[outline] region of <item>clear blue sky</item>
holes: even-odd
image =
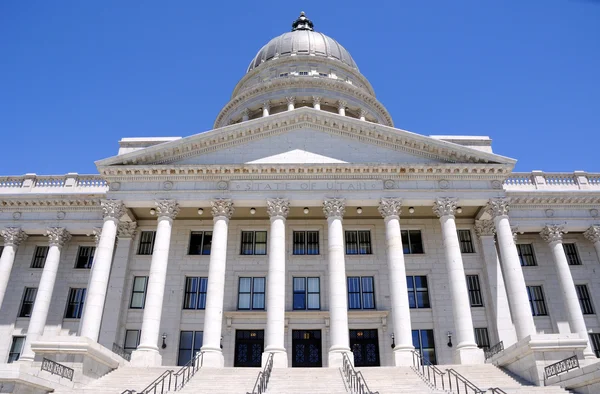
[[[394,119],[396,127],[426,135],[437,134],[490,135],[494,140],[494,152],[518,159],[516,170],[574,171],[583,170],[600,172],[598,135],[600,131],[600,0],[495,0],[431,1],[415,0],[377,1],[195,1],[41,0],[36,1],[0,0],[0,175],[19,175],[30,171],[40,174],[97,173],[93,161],[114,155],[121,137],[160,136],[187,136],[211,129],[215,118],[254,55],[269,39],[286,31],[302,9],[315,24],[315,28],[339,41],[348,49]]]

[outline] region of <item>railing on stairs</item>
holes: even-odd
[[[130,361],[131,355],[132,354],[128,352],[123,348],[117,344],[115,343],[113,343],[112,350],[112,352],[116,354],[124,359],[128,361]]]
[[[74,375],[74,371],[73,369],[51,360],[44,357],[40,369],[46,371],[54,375],[57,375],[64,378],[68,379],[72,381]]]
[[[159,377],[142,390],[138,392],[134,390],[127,390],[121,393],[122,394],[138,393],[141,394],[165,394],[169,392],[171,388],[173,370],[168,370],[163,372]]]
[[[509,394],[507,393],[501,389],[497,387],[495,388],[490,388],[491,394]]]
[[[484,350],[485,359],[487,360],[488,359],[500,352],[504,350],[504,348],[503,341],[500,341],[500,342]]]
[[[412,351],[413,355],[413,367],[427,382],[432,388],[438,389],[445,390],[444,376],[446,374],[434,365],[430,363],[427,359],[423,358],[421,354],[416,351]]]
[[[379,394],[379,392],[374,392],[370,391],[362,373],[355,370],[347,354],[348,353],[343,353],[343,361],[342,372],[349,388],[351,394]]]
[[[269,353],[266,364],[263,370],[258,373],[257,379],[253,388],[251,392],[247,392],[246,394],[262,394],[266,392],[269,380],[273,366],[273,361],[274,353]]]
[[[178,371],[174,375],[174,391],[180,390],[195,374],[200,368],[203,364],[203,358],[204,352],[197,352],[195,356],[185,365]]]
[[[467,394],[471,393],[476,394],[481,394],[485,393],[485,390],[480,390],[477,386],[453,369],[447,369],[449,386],[449,390],[456,394]]]

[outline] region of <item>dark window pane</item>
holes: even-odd
[[[293,234],[293,254],[296,255],[302,255],[306,254],[306,242],[305,237],[306,233],[301,231],[294,231]]]
[[[356,231],[347,231],[345,232],[346,254],[351,255],[358,254],[358,236]]]
[[[202,253],[204,255],[210,255],[211,251],[212,243],[212,231],[206,231],[208,232],[204,232],[203,240]]]
[[[95,247],[79,247],[76,261],[75,268],[82,269],[87,269],[91,268],[95,251]]]
[[[142,231],[140,237],[140,241],[138,249],[138,255],[151,255],[153,251],[153,247],[155,239],[156,231]]]
[[[202,250],[203,232],[196,232],[192,231],[190,237],[189,247],[188,254],[191,255],[198,255],[202,254]]]

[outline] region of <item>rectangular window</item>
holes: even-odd
[[[527,291],[531,309],[533,316],[547,316],[547,311],[545,303],[543,291],[542,286],[527,286]]]
[[[299,74],[301,76],[308,76],[308,72],[306,71],[300,71]]]
[[[131,353],[132,351],[136,350],[139,344],[140,334],[140,330],[126,330],[124,344],[123,349]]]
[[[267,231],[242,231],[242,235],[241,252],[242,255],[267,255]]]
[[[192,231],[190,237],[189,247],[188,252],[189,255],[210,255],[211,248],[212,242],[212,231]]]
[[[322,77],[328,77],[328,74],[326,73],[319,73],[319,76]]]
[[[81,318],[82,313],[85,299],[86,289],[84,288],[70,288],[67,302],[67,306],[65,314],[65,318],[70,318],[77,319]]]
[[[594,311],[589,292],[587,285],[576,285],[576,290],[583,314],[594,314]]]
[[[350,255],[354,255],[358,254],[362,255],[367,254],[372,254],[370,230],[362,230],[360,231],[345,231],[346,254]]]
[[[423,254],[424,252],[422,240],[421,231],[419,230],[402,230],[401,232],[403,248],[403,254]]]
[[[140,240],[138,250],[138,255],[151,255],[153,251],[153,248],[155,240],[156,232],[154,231],[142,231],[140,236]]]
[[[78,250],[75,268],[82,269],[91,269],[93,260],[96,247],[86,246],[80,246]]]
[[[203,340],[203,331],[181,331],[180,334],[179,346],[178,359],[178,366],[183,366],[187,364],[195,355],[201,349]]]
[[[319,255],[320,251],[319,246],[319,231],[293,231],[293,255]]]
[[[471,307],[482,307],[483,305],[480,284],[479,280],[478,275],[467,275],[466,278],[467,285],[470,302]]]
[[[239,277],[238,304],[238,310],[265,310],[265,277]]]
[[[280,72],[279,77],[286,77],[290,74],[288,73],[281,73]]]
[[[517,244],[516,246],[520,260],[521,266],[537,266],[537,265],[534,253],[533,244]]]
[[[428,284],[426,276],[407,276],[407,283],[409,302],[409,308],[430,308],[430,305],[428,291]]]
[[[589,335],[591,344],[595,354],[597,358],[600,358],[600,334],[596,333],[590,333]]]
[[[412,330],[412,335],[413,345],[417,351],[421,354],[422,358],[428,361],[432,364],[436,364],[436,357],[435,350],[434,337],[433,330]]]
[[[204,277],[186,277],[186,282],[184,298],[184,302],[183,309],[205,309],[206,303],[206,299],[208,278]]]
[[[293,277],[293,310],[320,310],[320,278],[316,277]]]
[[[35,299],[37,292],[37,288],[29,288],[25,288],[19,315],[19,317],[31,317],[32,312]]]
[[[45,262],[49,248],[49,246],[36,246],[35,249],[31,265],[31,268],[44,268]]]
[[[375,309],[374,288],[374,280],[372,276],[366,277],[347,277],[348,293],[348,309]]]
[[[130,303],[130,309],[142,309],[144,308],[148,277],[146,276],[135,276],[133,282],[132,295]]]
[[[474,330],[476,345],[480,348],[486,349],[490,347],[489,340],[488,332],[487,328],[475,328]]]
[[[25,341],[25,337],[23,336],[13,336],[13,338],[11,346],[7,363],[11,363],[18,360],[22,351],[23,346]]]
[[[577,249],[575,243],[563,243],[563,248],[566,255],[567,259],[569,265],[580,265],[582,264],[580,259],[578,255]]]
[[[457,234],[459,239],[460,245],[461,253],[474,253],[474,249],[470,230],[457,230]]]

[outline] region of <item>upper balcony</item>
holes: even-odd
[[[32,194],[99,194],[108,192],[108,183],[99,175],[80,175],[76,173],[69,173],[65,175],[47,176],[39,176],[32,173],[21,176],[8,176],[0,177],[0,195],[23,194],[23,193]]]
[[[579,190],[592,191],[600,191],[600,173],[587,173],[583,171],[577,171],[570,173],[548,173],[541,171],[533,171],[530,173],[513,173],[504,181],[504,189],[509,192],[518,191],[533,191],[537,190],[558,192]]]

